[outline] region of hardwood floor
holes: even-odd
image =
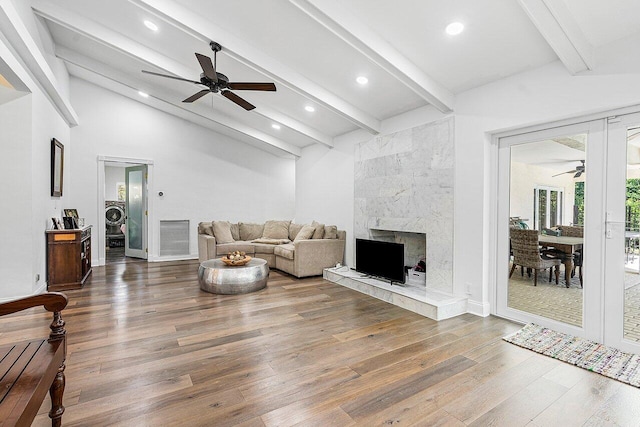
[[[68,329],[67,387],[65,392],[63,426],[287,426],[492,425],[503,426],[640,425],[640,390],[507,343],[500,338],[521,326],[495,317],[484,318],[468,315],[437,322],[318,278],[299,280],[272,270],[267,289],[255,293],[232,296],[211,295],[198,290],[196,261],[162,263],[123,263],[96,268],[84,289],[67,292],[70,302],[63,314]],[[0,324],[0,344],[47,333],[45,313],[33,311],[7,317]],[[45,402],[34,425],[50,426],[47,414],[49,402]]]

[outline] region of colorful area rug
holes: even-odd
[[[581,338],[547,329],[535,324],[528,324],[519,331],[503,338],[506,341],[541,354],[546,355],[634,386],[640,388],[640,355],[627,353],[616,349]]]

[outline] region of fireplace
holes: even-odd
[[[453,144],[454,118],[448,118],[391,134],[376,137],[355,146],[354,183],[354,237],[403,243],[406,247],[405,265],[414,267],[422,257],[426,259],[425,274],[426,290],[449,293],[453,292],[453,209],[454,153]]]
[[[426,233],[420,233],[386,230],[370,229],[370,235],[372,240],[376,240],[389,242],[400,243],[404,244],[404,263],[405,267],[414,267],[421,259],[426,258]]]

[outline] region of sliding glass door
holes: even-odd
[[[640,113],[592,121],[500,138],[498,142],[498,195],[496,283],[496,315],[524,322],[532,322],[609,345],[625,351],[640,353]],[[525,257],[521,253],[523,232],[512,230],[532,229],[527,238],[533,241]],[[555,272],[558,265],[560,273],[556,284]]]
[[[499,144],[498,245],[496,311],[498,315],[524,322],[532,322],[570,333],[595,339],[601,338],[601,296],[597,288],[603,251],[597,225],[603,218],[598,198],[602,197],[602,180],[604,166],[601,161],[606,150],[602,120],[523,134],[500,139]]]

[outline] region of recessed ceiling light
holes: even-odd
[[[453,22],[448,25],[445,30],[447,34],[452,35],[457,35],[461,33],[464,29],[464,25],[462,23],[458,22]]]
[[[312,106],[309,105],[304,107],[307,112],[314,112],[315,110],[316,109]]]
[[[148,96],[150,95],[142,91],[139,91],[138,93],[141,97],[146,98],[150,97]]]
[[[366,85],[368,82],[368,78],[364,76],[360,76],[356,78],[357,83],[359,83],[361,85]]]
[[[281,126],[277,124],[273,124],[271,125],[273,129],[280,130],[281,128]]]
[[[158,31],[158,26],[154,23],[148,20],[145,20],[144,23],[145,26],[149,29],[155,32],[156,31]]]

